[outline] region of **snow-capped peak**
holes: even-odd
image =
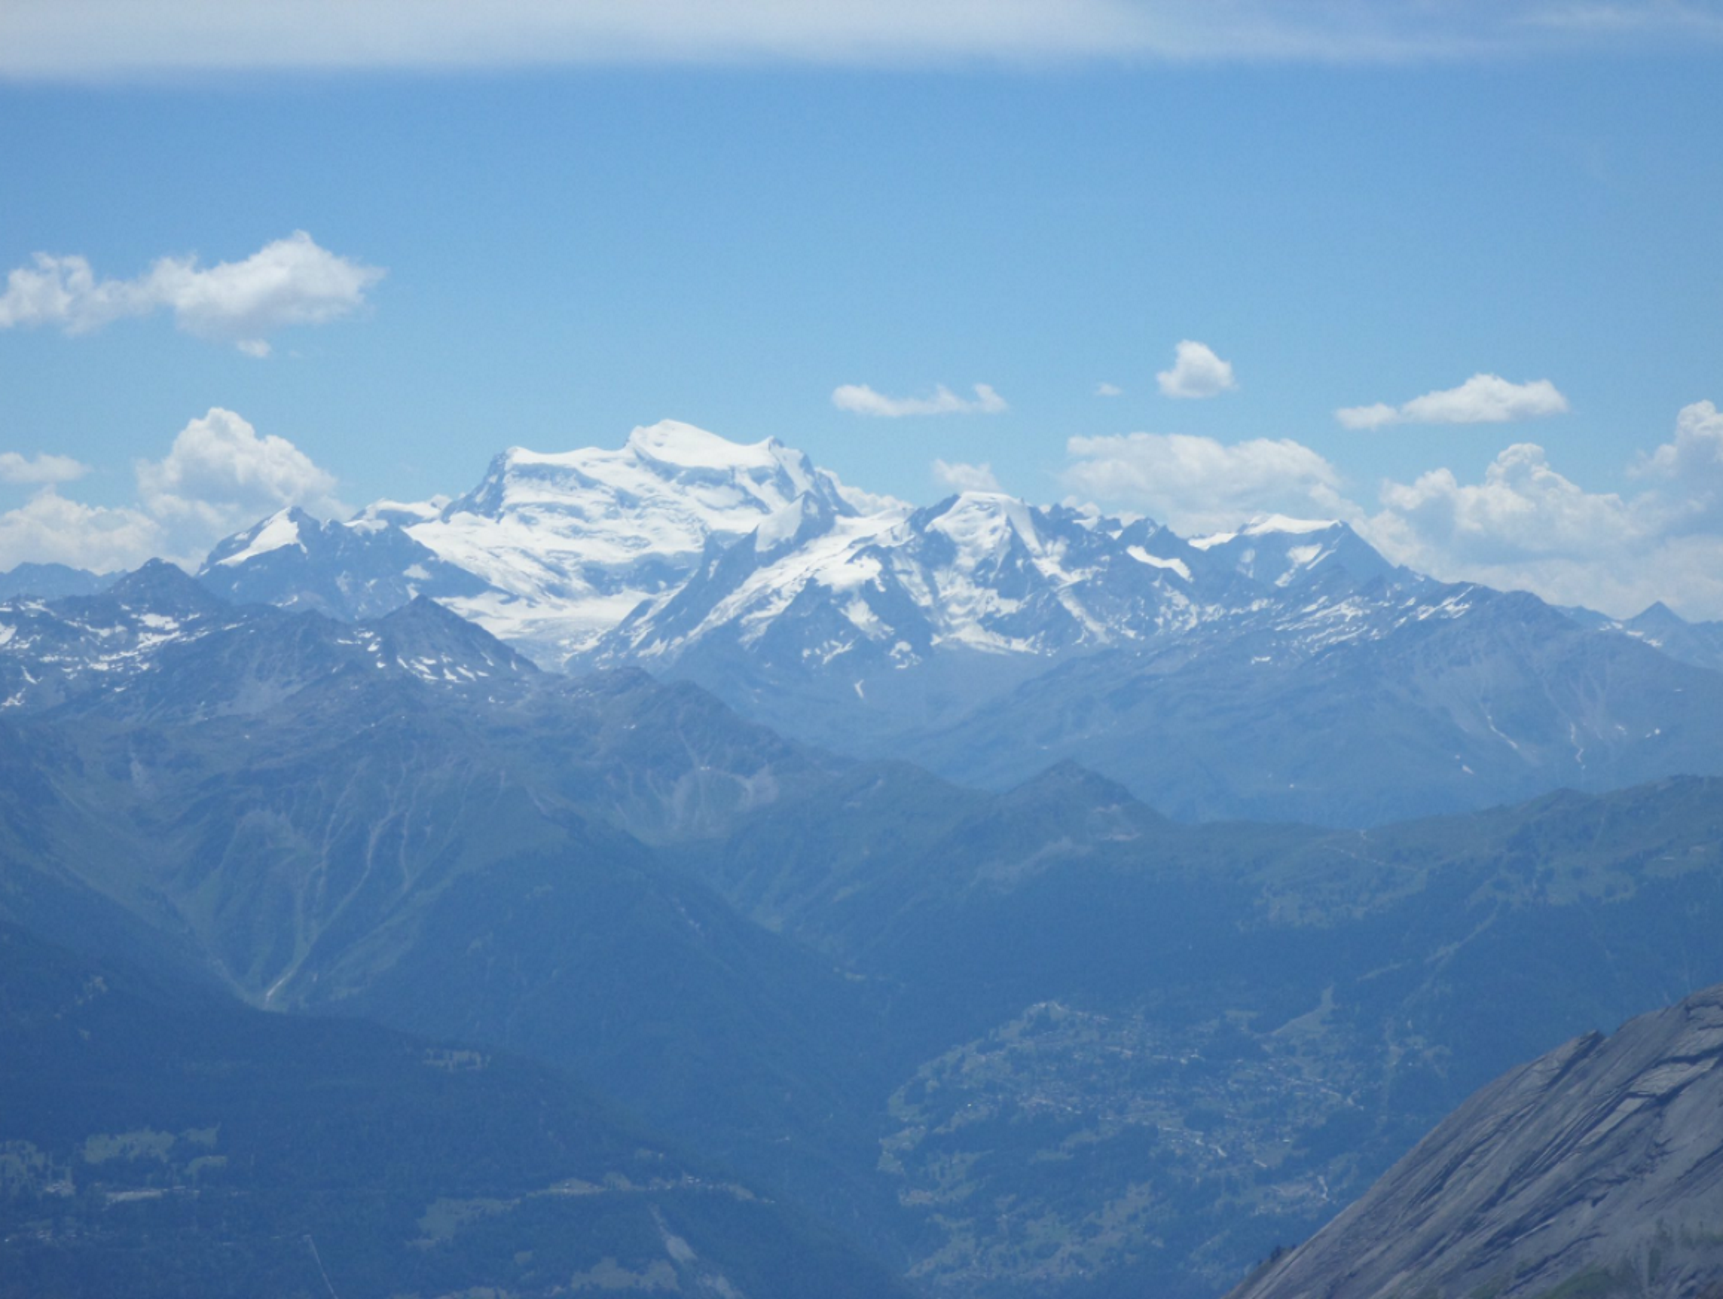
[[[812,492],[804,492],[787,505],[767,516],[754,531],[753,540],[755,552],[763,556],[794,546],[804,545],[812,539],[829,531],[840,514],[829,498]]]
[[[251,529],[219,547],[209,558],[210,565],[235,566],[261,555],[290,546],[305,550],[300,534],[300,519],[306,517],[295,507],[289,507],[272,514]]]
[[[638,455],[669,465],[686,468],[703,468],[729,470],[769,470],[789,459],[806,465],[806,458],[773,438],[750,444],[736,443],[690,424],[673,420],[664,420],[649,426],[639,426],[632,430],[626,442],[627,449]]]
[[[1299,586],[1321,574],[1337,569],[1356,582],[1391,577],[1398,570],[1342,521],[1299,519],[1275,514],[1258,516],[1236,532],[1219,534],[1191,540],[1190,545],[1213,559],[1264,585],[1281,588]]]
[[[1045,554],[1049,548],[1036,526],[1033,508],[1023,501],[1000,492],[968,490],[932,508],[924,515],[926,531],[948,537],[956,549],[955,565],[969,572],[988,560],[997,561],[1016,542],[1036,557]]]
[[[1343,523],[1262,515],[1236,531],[1188,544],[1149,519],[1125,520],[1071,504],[1039,507],[998,491],[968,490],[921,509],[852,489],[776,438],[740,444],[684,422],[668,420],[634,429],[619,446],[548,452],[514,446],[493,458],[480,484],[459,498],[416,505],[382,501],[347,525],[323,525],[295,513],[273,516],[211,557],[203,577],[231,596],[371,617],[419,594],[428,596],[549,666],[635,660],[666,664],[725,646],[802,665],[844,661],[846,672],[899,674],[942,650],[1028,660],[1174,635],[1232,610],[1254,608],[1268,589],[1344,589],[1394,570]]]
[[[1269,514],[1255,517],[1242,530],[1245,535],[1255,537],[1276,533],[1299,535],[1326,531],[1344,526],[1340,521],[1329,519],[1322,520],[1302,519],[1279,514]]]
[[[481,577],[490,590],[446,601],[450,607],[552,664],[586,648],[642,603],[663,600],[689,578],[710,542],[732,543],[803,502],[826,518],[859,513],[835,476],[816,468],[804,454],[774,439],[739,444],[689,424],[668,420],[634,429],[621,447],[545,453],[515,446],[495,457],[479,486],[430,517],[408,521],[410,507],[390,507],[409,535],[443,559]],[[784,517],[791,536],[805,529]]]
[[[483,481],[471,492],[447,504],[439,514],[444,523],[468,513],[496,519],[525,510],[593,520],[616,516],[618,506],[629,506],[669,518],[701,535],[691,548],[697,550],[707,533],[738,536],[752,530],[761,515],[778,510],[804,492],[817,491],[841,503],[835,478],[817,471],[805,455],[771,439],[749,445],[737,444],[688,424],[665,421],[633,430],[621,449],[587,448],[551,454],[513,446],[494,458]]]
[[[1258,538],[1274,534],[1301,535],[1325,531],[1345,526],[1340,521],[1302,519],[1279,514],[1257,515],[1240,529],[1190,538],[1188,544],[1197,549],[1205,551],[1228,545],[1241,537]]]

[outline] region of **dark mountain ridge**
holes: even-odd
[[[114,962],[81,959],[0,922],[0,1295],[34,1299],[44,1295],[369,1296],[503,1292],[529,1299],[587,1289],[669,1289],[698,1294],[877,1296],[905,1293],[886,1271],[705,1162],[685,1157],[565,1075],[506,1055],[394,1033],[362,1022],[264,1014],[197,987],[143,977]]]
[[[157,573],[162,590],[85,612],[41,604],[32,615],[109,645],[136,634],[139,653],[112,651],[59,703],[42,696],[8,711],[3,755],[18,777],[0,787],[0,911],[87,953],[113,940],[162,970],[191,966],[252,1002],[299,1013],[365,1014],[394,1028],[569,1068],[669,1133],[861,1242],[930,1291],[957,1296],[1215,1294],[1273,1243],[1313,1231],[1475,1086],[1592,1023],[1615,1021],[1723,977],[1723,831],[1717,782],[1689,777],[1609,795],[1556,793],[1529,804],[1360,832],[1268,824],[1182,824],[1164,819],[1118,784],[1065,762],[999,795],[950,785],[908,764],[834,760],[744,721],[700,688],[625,669],[578,680],[542,671],[432,604],[359,625],[253,605],[168,614],[184,575]],[[0,652],[37,679],[70,661],[7,642]]]
[[[58,563],[39,563],[25,562],[0,575],[0,600],[12,600],[21,598],[52,599],[69,596],[95,594],[115,579],[115,574],[100,574]]]

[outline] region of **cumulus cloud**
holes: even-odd
[[[891,418],[949,414],[995,414],[1007,411],[1009,406],[990,385],[977,383],[973,386],[974,399],[966,399],[958,396],[943,385],[937,387],[933,396],[924,398],[895,398],[880,393],[866,385],[841,385],[832,392],[832,404],[840,409],[867,416]]]
[[[950,463],[937,458],[932,465],[933,475],[938,482],[957,491],[984,491],[995,492],[1003,490],[989,464]]]
[[[1513,422],[1562,414],[1569,409],[1567,400],[1548,379],[1516,384],[1493,374],[1478,373],[1456,388],[1430,392],[1398,406],[1381,403],[1339,409],[1335,413],[1340,424],[1352,429],[1372,429],[1399,424],[1467,424]]]
[[[26,457],[16,452],[0,452],[0,482],[11,484],[40,485],[64,483],[76,480],[88,473],[88,467],[73,458],[49,453],[40,453],[32,457]]]
[[[1498,588],[1529,590],[1558,605],[1584,605],[1617,616],[1631,615],[1659,599],[1690,618],[1723,619],[1723,411],[1705,400],[1680,410],[1670,440],[1639,455],[1626,469],[1636,491],[1592,491],[1560,471],[1542,446],[1523,441],[1504,448],[1476,481],[1465,480],[1448,468],[1434,468],[1408,481],[1380,482],[1374,507],[1362,507],[1333,464],[1298,441],[1261,439],[1229,445],[1202,436],[1145,434],[1070,439],[1064,483],[1076,495],[1115,508],[1140,509],[1188,535],[1232,529],[1256,515],[1270,513],[1343,519],[1392,560],[1445,581],[1478,581]]]
[[[176,437],[167,456],[159,461],[137,461],[135,468],[142,505],[156,518],[208,532],[212,541],[285,506],[298,505],[319,516],[345,515],[350,512],[334,495],[338,481],[286,439],[273,435],[259,436],[251,424],[232,411],[213,407],[205,416],[189,422]]]
[[[1723,415],[1711,401],[1702,401],[1683,408],[1678,414],[1674,439],[1642,457],[1628,469],[1630,477],[1650,483],[1649,498],[1659,511],[1663,526],[1672,531],[1696,528],[1723,528]]]
[[[21,562],[56,562],[100,573],[134,567],[159,552],[164,539],[161,525],[139,509],[95,507],[65,498],[50,485],[22,506],[0,514],[0,567],[8,569]]]
[[[1123,395],[1123,389],[1109,382],[1100,382],[1095,389],[1095,395],[1104,398],[1114,398]]]
[[[99,279],[86,257],[36,254],[31,264],[10,271],[0,300],[0,328],[56,327],[71,335],[87,333],[120,319],[169,311],[181,329],[203,338],[234,343],[249,356],[264,357],[271,351],[266,336],[285,327],[326,323],[357,312],[366,304],[366,293],[386,272],[328,252],[302,230],[267,245],[247,259],[202,268],[195,257],[163,257],[134,279]]]
[[[1161,393],[1171,398],[1190,399],[1212,398],[1237,387],[1232,364],[1219,358],[1206,344],[1185,339],[1177,344],[1174,364],[1171,369],[1157,373],[1156,377]]]
[[[88,505],[61,495],[57,484],[72,480],[84,467],[64,457],[39,456],[30,461],[14,453],[0,454],[0,477],[19,464],[37,477],[8,479],[43,485],[25,505],[0,514],[0,569],[22,562],[59,562],[100,571],[132,568],[150,557],[162,557],[193,567],[213,543],[283,507],[295,504],[321,517],[344,517],[351,512],[335,495],[336,479],[283,437],[259,435],[249,423],[231,411],[215,408],[186,424],[161,460],[139,460],[133,465],[139,499],[131,506],[113,508]],[[42,476],[45,472],[63,474],[59,479]]]
[[[1066,447],[1071,460],[1062,477],[1067,489],[1107,505],[1140,509],[1186,535],[1226,529],[1259,513],[1335,516],[1357,513],[1340,495],[1341,477],[1336,468],[1314,450],[1292,440],[1257,439],[1229,445],[1205,436],[1140,433],[1126,435],[1071,438]]]
[[[1368,4],[1315,0],[1068,0],[852,0],[840,5],[783,0],[493,0],[483,7],[458,0],[300,0],[263,6],[204,0],[9,0],[0,50],[0,77],[63,78],[262,68],[493,67],[513,65],[778,62],[875,66],[992,62],[1016,65],[1084,60],[1376,62],[1490,56],[1587,45],[1611,52],[1625,42],[1723,39],[1711,0],[1448,0],[1373,0]]]
[[[1660,599],[1690,617],[1723,618],[1723,416],[1711,402],[1698,402],[1679,412],[1673,439],[1640,456],[1627,473],[1646,486],[1630,494],[1588,491],[1553,467],[1544,448],[1526,442],[1508,447],[1495,458],[1479,482],[1462,482],[1448,468],[1429,471],[1409,483],[1385,482],[1380,489],[1380,511],[1355,526],[1390,558],[1440,578],[1531,590],[1557,604],[1582,604],[1617,615],[1631,614]]]
[[[1612,554],[1642,535],[1634,508],[1614,493],[1589,493],[1551,467],[1544,449],[1528,442],[1509,446],[1494,459],[1480,483],[1463,484],[1446,468],[1426,472],[1410,484],[1384,483],[1380,496],[1385,510],[1378,520],[1381,538],[1403,553],[1414,548],[1437,567],[1475,563],[1498,564],[1531,557],[1563,556],[1592,558]]]

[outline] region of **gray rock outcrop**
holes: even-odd
[[[1595,1033],[1574,1040],[1478,1091],[1385,1175],[1365,1196],[1304,1245],[1269,1262],[1229,1296],[1236,1299],[1591,1299],[1617,1295],[1662,1299],[1708,1299],[1723,1295],[1723,1067],[1723,987],[1718,985],[1667,1009],[1633,1019],[1608,1039]]]

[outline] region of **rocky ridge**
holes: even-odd
[[[1555,1295],[1624,1295],[1676,1299],[1723,1293],[1723,1068],[1723,985],[1631,1021],[1609,1038],[1594,1033],[1574,1040],[1482,1089],[1390,1170],[1368,1193],[1306,1244],[1278,1258],[1233,1293],[1230,1299],[1363,1299],[1396,1294],[1537,1299]]]

